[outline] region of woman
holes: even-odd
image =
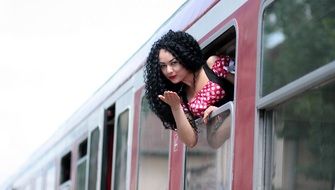
[[[210,113],[218,106],[226,102],[225,96],[227,95],[224,89],[218,84],[211,81],[204,70],[204,66],[208,66],[216,75],[227,79],[233,83],[234,79],[234,75],[228,71],[227,67],[231,61],[229,57],[225,57],[211,56],[207,61],[207,65],[200,47],[196,40],[192,36],[185,32],[179,31],[175,32],[171,30],[154,43],[148,56],[144,71],[145,83],[145,94],[151,109],[162,121],[164,126],[169,129],[176,130],[181,140],[189,147],[194,147],[197,142],[197,130],[194,122],[194,118],[203,117],[205,123],[206,123]]]

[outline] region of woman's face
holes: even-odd
[[[171,81],[172,83],[176,84],[180,82],[183,82],[190,73],[189,71],[185,69],[183,65],[179,63],[179,62],[171,53],[164,49],[161,49],[159,53],[159,62],[161,70],[165,77]]]

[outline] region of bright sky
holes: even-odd
[[[134,0],[130,1],[112,0],[0,0],[0,158],[0,185],[18,169],[22,166],[32,153],[51,136],[62,123],[66,120],[117,70],[153,33],[185,0]]]

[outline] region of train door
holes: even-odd
[[[127,138],[132,131],[129,127],[131,122],[130,121],[132,111],[131,107],[133,98],[133,90],[128,90],[127,92],[123,93],[117,101],[115,109],[115,114],[116,124],[114,138],[114,157],[112,183],[113,181],[112,190],[123,190],[128,189],[129,180],[130,174],[130,161],[129,157],[131,148],[129,149],[131,141],[131,138]]]
[[[133,97],[132,89],[125,92],[121,89],[118,98],[114,104],[108,108],[105,112],[105,121],[103,139],[103,148],[102,167],[101,186],[101,190],[122,190],[127,189],[129,182],[129,172],[128,170],[130,162],[128,164],[128,159],[129,151],[128,147],[129,142],[128,133],[130,132],[129,127],[129,121],[131,112],[130,109],[132,102],[130,101]]]

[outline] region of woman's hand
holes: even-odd
[[[162,101],[166,103],[171,107],[172,111],[179,109],[181,104],[180,105],[181,101],[181,100],[177,93],[172,91],[165,91],[163,95],[158,95],[158,96]]]
[[[193,147],[197,144],[197,135],[195,131],[189,122],[181,104],[181,99],[176,92],[170,91],[165,91],[163,95],[158,95],[159,98],[164,102],[169,105],[172,111],[173,116],[175,120],[177,129],[178,136],[180,137],[181,141],[185,143],[188,147],[192,148]]]
[[[218,108],[214,106],[209,106],[204,112],[203,121],[206,125],[208,121],[208,119],[209,117],[212,112]]]

